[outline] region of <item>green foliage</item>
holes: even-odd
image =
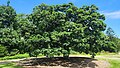
[[[82,53],[91,54],[93,58],[97,52],[99,52],[106,48],[104,47],[110,48],[111,46],[111,50],[114,50],[114,44],[111,42],[109,47],[107,43],[109,41],[104,39],[106,39],[105,33],[104,35],[103,31],[105,30],[106,26],[106,25],[104,22],[105,18],[104,15],[101,14],[97,12],[99,10],[98,9],[95,5],[87,6],[83,6],[80,8],[77,7],[72,4],[73,3],[58,5],[52,5],[52,6],[44,4],[39,5],[34,8],[32,13],[28,15],[22,14],[17,14],[16,16],[16,13],[12,7],[11,7],[8,2],[8,6],[0,6],[0,16],[1,14],[0,21],[0,44],[4,46],[5,46],[9,53],[10,54],[14,55],[18,53],[29,53],[30,57],[31,56],[37,57],[40,53],[48,57],[53,57],[56,55],[64,54],[63,55],[63,57],[68,58],[71,53],[71,50],[76,51]],[[13,53],[12,52],[13,50],[17,50]]]
[[[14,27],[17,27],[15,26],[16,20],[16,13],[14,9],[10,6],[9,7],[9,3],[8,6],[3,6],[5,5],[1,6],[0,7],[0,45],[4,46],[7,50],[10,55],[11,50],[17,47],[16,44],[17,44],[17,40],[15,39],[20,35],[18,35],[16,30],[14,30]]]
[[[120,51],[120,39],[119,38],[117,38],[117,36],[115,35],[115,32],[112,30],[112,28],[109,27],[106,32],[107,35],[108,37],[108,41],[109,42],[108,45],[110,45],[110,46],[108,46],[108,48],[105,49],[108,49],[107,51],[110,51],[110,52],[119,52]],[[108,48],[111,48],[111,49],[108,49]],[[113,50],[110,50],[113,49]]]
[[[92,55],[96,55],[94,54],[102,50],[102,48],[101,47],[105,44],[102,44],[105,35],[101,32],[105,30],[106,26],[103,22],[105,19],[104,15],[102,15],[96,11],[99,9],[97,7],[93,5],[89,6],[84,6],[80,8],[75,7],[72,3],[68,3],[70,4],[56,5],[51,6],[44,4],[40,4],[42,5],[37,6],[33,9],[33,13],[32,14],[28,16],[28,19],[36,25],[36,29],[40,31],[36,32],[42,36],[49,38],[49,41],[45,42],[46,39],[43,41],[41,43],[39,42],[38,41],[39,45],[37,45],[37,42],[33,47],[35,46],[40,46],[38,47],[44,48],[46,49],[45,53],[52,54],[54,48],[58,49],[60,48],[62,49],[57,52],[61,51],[60,52],[64,55],[62,56],[69,56],[70,52],[70,49],[81,52],[90,53]],[[48,35],[44,35],[44,33],[46,34]],[[43,44],[40,44],[42,43],[43,42]]]
[[[0,46],[0,57],[3,57],[8,54],[6,47],[5,47],[1,45]]]
[[[16,17],[16,13],[14,9],[10,6],[0,6],[0,28],[9,27],[11,26],[12,28],[12,24],[13,26],[16,21],[15,18]]]

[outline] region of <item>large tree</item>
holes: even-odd
[[[48,51],[49,53],[50,54],[55,51],[51,50],[52,49],[57,48],[59,54],[59,51],[63,54],[64,57],[69,56],[71,48],[72,49],[81,52],[89,53],[90,54],[94,57],[95,53],[96,53],[102,50],[102,48],[101,47],[105,44],[101,44],[103,41],[105,36],[102,31],[104,31],[106,27],[106,24],[103,22],[105,19],[104,15],[101,14],[97,12],[98,8],[97,7],[93,5],[89,6],[84,6],[80,8],[79,8],[75,6],[71,3],[67,4],[59,5],[54,5],[50,6],[45,4],[40,4],[42,5],[37,6],[33,9],[33,13],[28,17],[31,22],[36,25],[38,32],[37,30],[37,34],[41,35],[48,38],[49,39],[46,43],[44,39],[44,44],[42,44],[43,47],[41,48],[50,49],[50,50],[51,51],[47,50],[44,52]],[[60,48],[62,50],[59,50]],[[41,46],[40,44],[39,46]]]

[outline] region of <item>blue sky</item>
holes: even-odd
[[[120,39],[120,0],[9,0],[11,1],[10,5],[15,9],[17,13],[24,13],[29,14],[31,13],[33,8],[38,5],[42,3],[49,4],[49,5],[53,5],[67,3],[71,2],[74,3],[75,6],[80,7],[83,5],[88,5],[95,4],[98,8],[99,6],[99,12],[105,15],[106,17],[105,23],[107,24],[107,27],[111,27],[114,31],[119,37]],[[2,4],[6,5],[7,0],[0,0],[0,5],[4,5]]]

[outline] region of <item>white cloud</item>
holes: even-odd
[[[120,10],[117,11],[109,12],[102,11],[101,13],[105,15],[107,18],[114,19],[120,19]]]

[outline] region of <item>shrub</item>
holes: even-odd
[[[8,53],[8,52],[5,46],[0,45],[0,57],[3,57],[7,55]]]

